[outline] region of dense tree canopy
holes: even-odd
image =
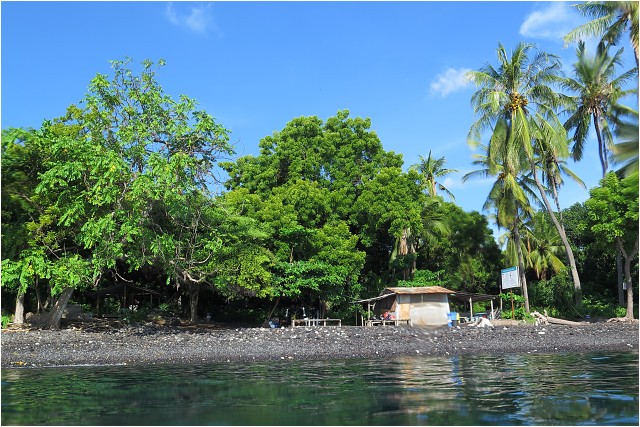
[[[459,291],[498,294],[500,269],[520,264],[523,283],[531,283],[534,304],[556,304],[569,317],[596,310],[595,298],[612,300],[615,248],[625,255],[626,316],[633,319],[633,288],[637,285],[638,218],[637,135],[629,137],[629,128],[637,127],[637,111],[609,104],[612,123],[621,142],[616,149],[617,160],[631,160],[627,178],[609,173],[587,202],[561,210],[559,189],[565,175],[580,181],[566,166],[570,141],[558,115],[561,106],[576,117],[583,113],[570,97],[554,91],[560,60],[521,43],[510,56],[500,43],[497,68],[488,65],[469,74],[479,87],[471,102],[477,116],[468,137],[481,151],[472,163],[480,168],[464,177],[495,177],[484,207],[492,216],[462,210],[439,178],[457,171],[444,168],[446,158],[420,157],[414,167],[406,167],[402,155],[384,149],[368,118],[352,117],[346,109],[324,120],[314,116],[294,118],[281,129],[259,140],[259,154],[235,158],[227,130],[186,95],[173,100],[159,85],[156,74],[164,62],[144,61],[137,72],[129,60],[112,62],[112,76],[96,74],[84,99],[59,118],[44,121],[39,129],[4,129],[2,135],[2,284],[3,310],[13,310],[16,324],[24,321],[25,309],[35,312],[44,326],[59,327],[61,314],[69,301],[96,308],[95,291],[121,284],[134,284],[162,295],[163,304],[148,309],[169,311],[196,323],[203,313],[236,311],[256,324],[264,324],[278,308],[307,307],[316,315],[349,318],[361,308],[352,301],[377,295],[384,287],[438,285]],[[586,277],[587,306],[574,305],[567,295],[568,268],[577,293],[581,287],[577,271]],[[508,230],[502,251],[489,227],[489,219]],[[222,194],[212,193],[220,168],[227,174]],[[618,61],[610,60],[606,75],[617,71]],[[119,310],[130,310],[125,297],[118,304]],[[625,81],[638,71],[622,72]]]

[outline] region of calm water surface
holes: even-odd
[[[134,367],[130,366],[17,369],[2,369],[2,425],[395,425],[639,425],[639,364],[637,352],[608,354],[601,353],[581,354],[484,356],[465,356],[446,358],[401,358],[386,360],[361,360],[306,362],[281,361],[269,363]]]

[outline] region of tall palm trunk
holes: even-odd
[[[528,314],[530,311],[527,283],[525,273],[524,257],[522,252],[521,243],[521,238],[518,227],[519,220],[519,216],[516,214],[513,227],[513,234],[517,252],[518,258],[518,265],[519,269],[520,281],[522,288],[525,306],[525,310]]]
[[[534,179],[537,187],[540,193],[541,197],[555,227],[559,234],[564,247],[569,262],[572,278],[574,285],[574,299],[577,306],[580,307],[582,302],[582,295],[581,284],[573,252],[565,232],[564,225],[558,220],[546,195],[545,190],[540,181],[537,174],[537,169],[533,161],[531,161],[531,166]]]
[[[398,243],[398,255],[402,256],[406,256],[411,254],[415,254],[415,241],[411,233],[410,229],[404,229]],[[403,280],[413,280],[414,276],[417,266],[416,262],[416,258],[414,257],[410,266],[407,266],[402,272],[402,276]]]
[[[593,115],[594,125],[598,142],[599,150],[599,155],[602,167],[602,174],[603,178],[605,177],[607,172],[608,166],[607,152],[607,148],[603,140],[602,133],[600,127],[600,115],[594,111]]]

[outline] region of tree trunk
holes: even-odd
[[[42,324],[43,328],[50,329],[60,329],[60,321],[63,313],[74,290],[74,287],[66,287],[63,291],[53,306],[50,312],[44,317]]]
[[[24,324],[24,303],[25,293],[22,289],[18,289],[18,294],[16,300],[15,310],[13,324],[20,325]]]
[[[398,256],[406,256],[411,254],[415,254],[415,242],[410,230],[411,229],[404,229],[400,238],[398,246]],[[408,266],[403,270],[402,275],[403,280],[413,280],[416,269],[416,258],[414,257],[410,266]]]
[[[280,299],[280,295],[276,300],[276,301],[273,307],[270,311],[265,321],[263,322],[262,327],[266,328],[269,327],[269,322],[271,319],[273,314],[278,306]]]
[[[555,227],[559,234],[564,247],[569,262],[572,278],[574,285],[574,298],[577,308],[581,307],[582,303],[582,295],[581,284],[573,252],[569,242],[563,225],[557,218],[546,195],[545,191],[537,175],[537,169],[534,163],[531,162],[532,171],[536,185],[543,200],[545,206]]]
[[[525,274],[524,259],[522,252],[521,245],[521,240],[518,228],[519,217],[517,215],[514,224],[514,228],[513,232],[518,256],[519,272],[522,289],[524,300],[526,313],[530,312],[528,292],[526,278]]]
[[[594,125],[598,142],[599,150],[599,155],[602,167],[602,174],[603,178],[605,177],[607,172],[608,166],[607,152],[607,148],[603,140],[600,128],[600,116],[596,113],[593,114]]]
[[[623,256],[625,261],[624,264],[625,281],[627,288],[627,312],[626,317],[629,321],[634,319],[634,315],[633,311],[634,307],[633,298],[633,286],[631,272],[631,265],[633,260],[638,252],[639,244],[639,238],[637,235],[636,238],[633,249],[628,253],[623,248],[621,239],[618,236],[616,239],[619,249]]]
[[[41,293],[40,291],[38,278],[36,277],[34,289],[35,287],[35,289],[37,304],[37,313],[40,314],[43,310],[43,306]]]
[[[620,306],[624,306],[624,279],[625,281],[622,259],[622,254],[616,246],[616,264],[617,278],[618,298],[618,302]]]
[[[188,286],[190,306],[190,323],[194,324],[199,321],[197,309],[198,307],[198,303],[200,287],[197,283],[189,282]]]

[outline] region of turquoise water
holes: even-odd
[[[364,425],[639,425],[638,405],[639,369],[637,352],[608,354],[600,353],[582,354],[479,356],[403,358],[384,360],[349,360],[313,362],[280,361],[269,363],[194,365],[42,368],[32,369],[2,369],[2,425]]]

